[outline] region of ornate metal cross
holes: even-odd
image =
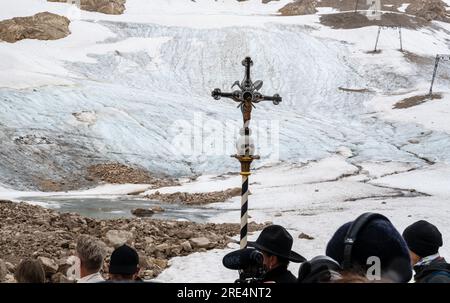
[[[237,81],[233,84],[231,88],[238,86],[240,90],[235,90],[234,92],[228,93],[221,92],[221,90],[217,88],[212,93],[212,97],[217,100],[219,100],[223,97],[224,98],[229,98],[235,101],[240,103],[238,107],[240,107],[243,114],[244,124],[245,127],[249,120],[250,122],[251,116],[252,107],[254,107],[254,103],[258,103],[262,101],[271,101],[277,106],[283,99],[277,94],[270,96],[265,96],[258,92],[263,87],[263,81],[258,80],[253,83],[251,79],[251,66],[253,66],[253,62],[250,57],[246,57],[242,62],[242,64],[245,68],[245,74],[244,78],[241,82]]]
[[[263,85],[263,81],[259,80],[254,82],[251,79],[251,66],[254,64],[250,57],[246,57],[241,63],[245,68],[245,75],[242,82],[237,81],[231,86],[232,90],[236,85],[239,89],[232,92],[224,93],[218,88],[212,91],[212,97],[217,100],[224,98],[229,98],[238,103],[243,115],[243,119],[244,125],[240,135],[244,136],[245,141],[243,145],[238,147],[238,154],[231,156],[239,159],[241,166],[242,185],[241,202],[241,220],[240,243],[241,248],[247,248],[248,198],[248,184],[250,172],[250,166],[253,160],[261,158],[253,154],[250,142],[250,131],[249,127],[252,109],[256,106],[254,104],[263,101],[272,101],[274,105],[278,105],[283,99],[277,94],[270,96],[262,95],[259,91]]]

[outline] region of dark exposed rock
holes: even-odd
[[[87,11],[98,12],[106,14],[117,15],[122,14],[125,10],[125,6],[126,0],[80,0],[80,9]],[[50,2],[60,2],[67,3],[67,0],[47,0]]]
[[[312,240],[315,239],[315,238],[307,234],[303,233],[302,233],[297,237],[300,239]]]
[[[0,21],[0,40],[12,43],[25,39],[52,40],[60,39],[66,37],[71,33],[69,29],[70,20],[66,17],[47,12],[43,12],[27,17],[18,17],[11,19]]]
[[[295,2],[289,3],[278,11],[284,16],[303,15],[315,14],[317,11],[316,7],[317,1],[311,0],[296,0]]]
[[[155,212],[151,209],[148,209],[138,208],[131,211],[131,212],[134,216],[139,217],[148,217],[152,216]]]

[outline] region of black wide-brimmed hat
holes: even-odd
[[[265,228],[261,233],[256,241],[257,242],[249,242],[247,246],[254,247],[262,252],[266,252],[273,255],[284,258],[296,263],[300,263],[306,261],[304,257],[297,253],[291,250],[293,243],[293,238],[285,228],[281,226],[277,225],[272,225]]]

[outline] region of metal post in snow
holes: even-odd
[[[218,88],[212,91],[212,97],[217,100],[224,98],[229,98],[238,103],[243,115],[243,127],[240,135],[244,137],[244,144],[238,142],[238,153],[231,156],[239,160],[241,167],[242,184],[241,199],[240,243],[241,250],[247,247],[248,221],[248,202],[249,184],[250,168],[252,161],[261,158],[257,155],[254,155],[253,147],[250,141],[251,132],[249,126],[251,118],[251,112],[254,104],[263,101],[272,101],[274,105],[278,105],[283,99],[277,94],[270,96],[262,95],[259,91],[263,85],[263,81],[258,80],[254,82],[251,79],[251,67],[254,63],[250,57],[246,57],[241,63],[245,68],[245,74],[244,78],[241,82],[237,81],[233,84],[231,88],[236,86],[240,89],[227,93],[223,92]]]
[[[377,52],[377,47],[381,31],[381,28],[383,27],[379,26],[377,35],[375,47],[374,52]]]
[[[436,75],[437,75],[438,66],[440,61],[440,57],[441,56],[437,55],[435,60],[435,64],[433,74],[432,80],[430,88],[429,95],[431,98],[433,91],[433,87]]]

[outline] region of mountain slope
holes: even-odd
[[[421,29],[403,31],[404,46],[410,54],[397,51],[396,31],[383,31],[380,42],[381,54],[366,53],[373,48],[377,27],[348,30],[332,30],[320,24],[319,15],[286,17],[276,16],[277,10],[289,1],[272,2],[265,4],[255,1],[238,3],[234,1],[154,1],[128,0],[125,13],[119,17],[83,11],[79,16],[66,4],[22,0],[14,10],[2,2],[2,19],[12,14],[30,14],[44,9],[72,17],[70,37],[56,41],[25,40],[12,44],[0,43],[0,139],[0,182],[22,189],[41,188],[42,180],[63,182],[75,187],[89,186],[93,183],[85,178],[87,168],[94,164],[116,162],[142,167],[154,173],[165,173],[175,176],[236,171],[236,162],[228,156],[233,153],[241,118],[234,102],[224,100],[217,102],[210,97],[210,91],[216,87],[227,90],[233,82],[243,78],[242,59],[249,54],[254,60],[253,78],[265,80],[262,92],[268,94],[278,93],[284,97],[282,105],[261,104],[254,110],[252,126],[262,160],[255,163],[255,167],[286,161],[297,162],[320,159],[341,151],[343,147],[352,151],[350,161],[357,163],[364,161],[392,161],[414,162],[426,166],[430,162],[449,162],[450,135],[445,131],[431,130],[414,122],[385,121],[383,113],[373,107],[375,98],[386,96],[423,93],[431,75],[433,56],[438,52],[450,52],[446,44],[450,37],[448,24],[434,22]],[[448,80],[440,78],[436,90],[445,91]],[[425,63],[412,62],[409,54],[422,58]]]

